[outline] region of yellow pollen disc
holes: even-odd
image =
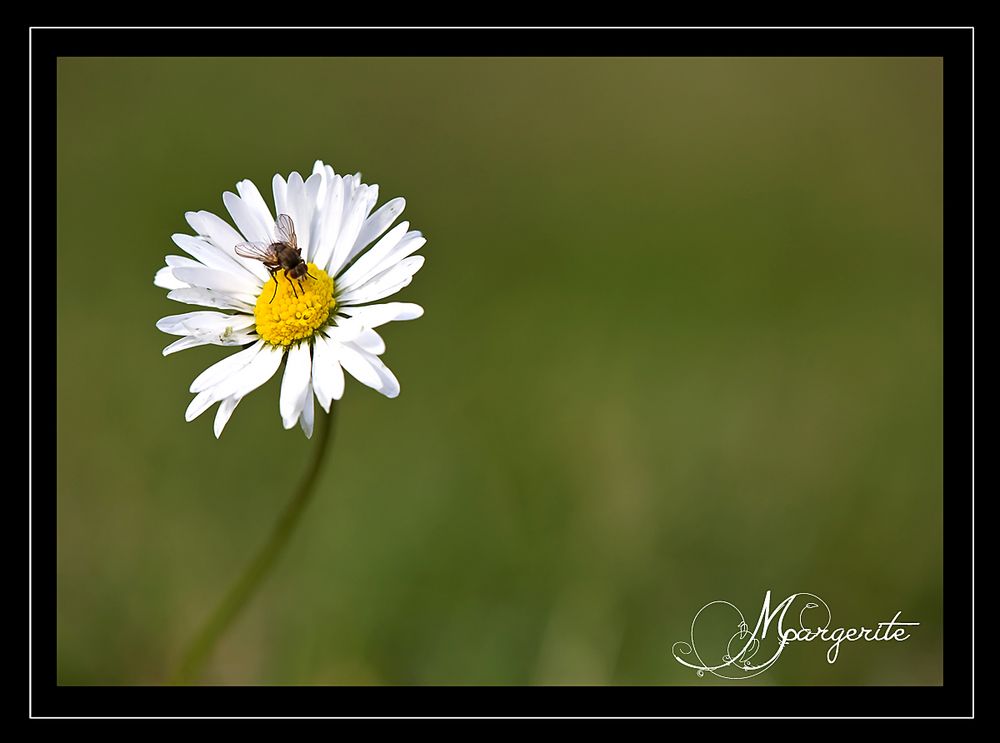
[[[335,284],[328,274],[314,264],[308,263],[308,275],[299,280],[291,279],[281,270],[265,283],[256,303],[254,311],[257,332],[262,339],[273,345],[287,346],[297,341],[311,337],[319,327],[325,324],[336,304],[333,294]]]

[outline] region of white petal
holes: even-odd
[[[387,202],[367,218],[347,259],[348,263],[355,256],[359,254],[388,228],[403,211],[405,207],[405,199],[398,197]]]
[[[307,260],[311,260],[317,249],[317,239],[314,233],[318,231],[316,208],[319,190],[323,183],[323,176],[319,174],[313,174],[306,180],[302,197],[302,202],[299,207],[299,222],[296,223],[297,227],[297,242]]]
[[[251,362],[264,346],[264,341],[260,340],[249,348],[227,357],[212,365],[206,369],[194,379],[190,386],[189,391],[193,393],[197,393],[210,388],[241,369]]]
[[[249,314],[253,313],[254,305],[238,299],[236,295],[226,294],[196,287],[188,287],[185,283],[182,288],[178,288],[171,291],[167,294],[168,299],[188,304],[215,307],[222,309],[230,309]]]
[[[186,336],[170,344],[161,351],[166,356],[181,350],[188,348],[206,345],[231,346],[244,346],[250,343],[256,342],[259,338],[255,332],[240,331],[225,335],[199,334]]]
[[[183,250],[207,267],[228,272],[234,272],[242,275],[247,269],[237,261],[235,252],[228,254],[221,248],[204,238],[181,234],[174,234],[171,239]],[[258,283],[255,275],[251,273],[251,279]]]
[[[380,355],[385,352],[386,347],[384,342],[380,335],[375,331],[366,327],[354,340],[353,343],[363,350],[374,355]]]
[[[375,301],[395,293],[410,283],[412,277],[422,266],[425,260],[424,256],[412,256],[403,260],[372,278],[359,287],[338,295],[338,301],[343,305],[361,304]]]
[[[228,253],[236,245],[245,241],[245,238],[224,220],[213,213],[206,211],[186,212],[185,217],[191,227],[200,235],[207,237],[216,245]]]
[[[316,196],[315,203],[316,212],[314,216],[313,224],[316,225],[321,216],[322,207],[326,204],[328,189],[330,185],[330,181],[324,169],[319,167],[318,161],[314,165],[313,174],[319,176],[319,185]]]
[[[220,437],[223,430],[233,413],[242,398],[235,396],[231,396],[222,400],[217,411],[214,423],[214,433],[217,439]]]
[[[315,208],[316,193],[322,180],[322,176],[314,175],[304,182],[298,172],[292,172],[289,177],[286,187],[285,205],[283,213],[291,217],[296,233],[297,243],[307,261],[311,259],[310,245],[313,219]]]
[[[211,391],[203,391],[195,396],[191,401],[185,411],[185,420],[189,422],[201,415],[206,410],[220,398],[213,397]]]
[[[361,226],[358,233],[355,237],[356,244],[360,232],[378,200],[379,186],[376,184],[367,185],[361,184],[365,190],[365,199],[367,204]],[[360,174],[357,175],[360,183]]]
[[[356,241],[360,230],[371,208],[374,204],[373,191],[377,199],[376,186],[361,186],[355,189],[345,215],[327,271],[332,276],[336,276],[348,260],[348,256]]]
[[[167,346],[162,350],[162,354],[166,356],[188,348],[211,344],[211,341],[197,336],[185,336]]]
[[[202,267],[179,267],[173,269],[174,277],[191,285],[226,293],[253,296],[259,295],[261,287],[245,272],[241,274]]]
[[[380,272],[379,266],[400,242],[406,233],[409,226],[408,221],[403,221],[384,236],[367,252],[337,278],[336,284],[339,290],[344,291],[362,283],[369,278]]]
[[[213,387],[199,392],[189,406],[185,417],[189,421],[198,416],[213,403],[230,396],[243,397],[269,380],[277,370],[284,354],[283,349],[265,344],[249,363],[234,372]]]
[[[300,209],[304,208],[305,204],[304,194],[305,188],[304,182],[301,176],[298,172],[292,172],[289,176],[286,188],[286,201],[284,213],[291,217],[298,237],[299,247],[302,247],[301,235],[300,231],[302,218],[300,215]]]
[[[398,380],[391,370],[379,359],[374,359],[373,363],[376,363],[376,368],[383,381],[383,385],[379,391],[388,398],[394,398],[398,396],[400,392],[400,386]]]
[[[276,174],[272,180],[272,188],[275,207],[275,216],[288,212],[287,201],[287,184],[285,180],[280,174]]]
[[[279,408],[285,430],[289,429],[295,425],[301,413],[309,388],[309,383],[311,372],[311,359],[309,347],[305,342],[293,347],[289,351],[281,387]]]
[[[344,182],[340,176],[335,176],[327,185],[326,202],[320,207],[321,215],[321,221],[317,230],[316,247],[315,252],[311,259],[317,266],[324,267],[328,265],[338,237],[343,216]]]
[[[383,383],[382,378],[370,360],[374,358],[359,349],[348,344],[338,344],[336,348],[338,356],[343,368],[362,383],[377,390],[381,390]]]
[[[380,246],[378,245],[359,258],[357,262],[347,270],[341,278],[336,281],[338,295],[342,298],[352,294],[358,289],[377,278],[384,280],[383,287],[393,282],[383,279],[389,270],[402,263],[415,251],[419,250],[427,241],[417,232],[408,232],[398,243],[382,256],[376,256],[372,263],[361,263]],[[410,261],[407,266],[416,266],[413,270],[401,271],[399,275],[405,274],[411,276],[419,270],[424,261]],[[360,265],[357,273],[347,276]],[[413,239],[409,235],[417,235]]]
[[[161,318],[156,324],[157,328],[163,332],[176,335],[201,335],[207,333],[222,333],[228,329],[230,333],[254,326],[256,320],[252,315],[238,314],[231,314],[209,311],[197,311]]]
[[[274,234],[275,220],[256,185],[249,178],[237,183],[237,190],[244,203],[251,211],[264,231],[271,238]]]
[[[337,325],[333,326],[328,326],[322,330],[332,339],[340,343],[344,343],[354,340],[364,331],[365,327],[360,321],[350,318],[341,318],[336,318]]]
[[[341,297],[340,300],[343,305],[356,305],[368,302],[373,302],[392,295],[398,292],[407,286],[412,282],[412,277],[408,276],[395,284],[380,284],[377,291],[366,289],[361,293],[348,297]]]
[[[293,171],[289,176],[287,180],[286,197],[286,207],[290,204],[292,200],[298,198],[304,186],[304,179],[297,171]]]
[[[343,207],[346,217],[346,212],[350,204],[355,192],[361,186],[360,173],[342,176],[344,188],[344,198]]]
[[[166,265],[173,268],[184,267],[200,268],[204,265],[188,256],[183,256],[167,255],[165,258]]]
[[[233,315],[205,311],[165,317],[157,322],[158,329],[171,334],[186,336],[183,340],[172,343],[163,349],[163,354],[168,355],[187,348],[210,344],[224,346],[241,346],[258,340],[252,317],[241,314]]]
[[[397,378],[380,359],[351,343],[341,347],[341,352],[350,351],[356,351],[373,370],[380,380],[378,385],[369,385],[387,397],[394,398],[398,396],[400,388]]]
[[[234,250],[235,246],[247,240],[223,219],[207,211],[187,212],[185,217],[193,229],[200,234],[207,237],[225,253],[230,256],[258,279],[261,284],[269,278],[268,274],[262,263],[251,258],[247,258],[237,255]]]
[[[223,195],[223,201],[238,228],[247,242],[270,242],[273,238],[273,222],[269,231],[258,217],[254,210],[235,194],[227,191]]]
[[[399,244],[388,253],[383,261],[381,261],[377,270],[381,271],[388,268],[412,254],[421,248],[427,242],[423,235],[420,231],[413,230],[406,233],[403,237]]]
[[[315,413],[314,402],[311,385],[307,389],[307,395],[299,422],[301,427],[307,438],[311,438],[314,427],[314,419]]]
[[[374,328],[393,321],[404,321],[419,318],[424,314],[423,308],[419,305],[413,303],[391,302],[389,303],[359,307],[344,307],[339,311],[361,322],[365,327]]]
[[[312,377],[312,383],[316,396],[324,410],[329,413],[331,400],[338,400],[342,397],[344,389],[344,378],[343,371],[337,356],[336,348],[331,347],[331,341],[321,334],[316,334],[313,352]]]
[[[170,290],[182,289],[190,286],[185,282],[181,281],[174,276],[172,267],[167,266],[158,270],[154,277],[154,285]]]

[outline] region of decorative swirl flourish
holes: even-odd
[[[742,612],[732,602],[717,600],[707,604],[699,610],[692,621],[690,631],[690,642],[680,641],[673,644],[672,649],[673,657],[681,664],[696,671],[697,677],[703,677],[705,672],[727,680],[741,680],[758,675],[771,666],[777,658],[777,654],[762,664],[754,665],[750,660],[759,652],[760,644],[755,632],[750,632],[748,625]],[[730,608],[738,617],[737,630],[727,641],[726,652],[720,664],[714,665],[706,663],[698,649],[695,637],[695,629],[703,613],[710,608],[717,605]],[[698,664],[691,663],[683,657],[693,655]]]
[[[832,613],[824,600],[812,593],[794,593],[771,610],[770,603],[771,592],[766,592],[760,616],[752,632],[741,610],[730,602],[722,600],[713,601],[700,608],[692,621],[690,631],[690,641],[680,641],[673,644],[672,653],[676,661],[687,667],[695,670],[698,677],[703,677],[705,672],[727,680],[744,680],[761,674],[774,664],[788,643],[784,621],[786,613],[800,596],[807,601],[798,613],[799,626],[796,631],[826,631],[832,620]],[[705,662],[695,640],[695,629],[704,612],[715,606],[727,607],[733,611],[738,619],[736,632],[728,639],[721,664],[713,665]],[[761,639],[766,637],[771,623],[776,617],[777,623],[775,630],[777,645],[775,652],[765,660],[754,663],[753,660],[761,650]],[[825,612],[825,621],[820,627],[808,627],[806,621],[806,612],[821,607]],[[692,655],[697,663],[689,661]]]

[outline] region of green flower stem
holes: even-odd
[[[300,485],[275,526],[268,541],[247,567],[189,646],[173,679],[174,684],[188,684],[197,679],[205,662],[211,654],[219,639],[255,593],[287,544],[312,496],[333,429],[334,409],[328,414],[319,413],[319,431],[313,451],[314,455]]]

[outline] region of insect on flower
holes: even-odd
[[[190,422],[218,403],[214,431],[219,437],[240,401],[275,375],[285,361],[279,401],[282,424],[287,429],[299,423],[307,438],[313,434],[315,400],[328,414],[334,401],[342,398],[347,374],[387,397],[399,396],[399,380],[380,358],[387,348],[377,329],[389,323],[422,317],[423,307],[409,302],[379,302],[408,286],[425,261],[416,252],[427,242],[419,230],[410,230],[408,220],[392,226],[406,204],[402,197],[391,199],[376,210],[379,187],[362,183],[360,173],[338,176],[330,165],[317,161],[307,179],[296,172],[272,177],[274,212],[250,180],[237,182],[236,193],[226,192],[222,199],[236,227],[207,210],[184,214],[195,234],[173,234],[173,241],[186,255],[169,255],[154,277],[154,285],[168,290],[168,299],[205,308],[161,318],[155,326],[163,332],[181,337],[162,350],[165,355],[204,345],[244,348],[206,368],[189,386],[194,396],[184,415]]]
[[[277,292],[277,280],[274,275],[282,268],[295,296],[299,296],[291,279],[298,281],[300,290],[304,291],[300,280],[305,276],[316,279],[308,271],[308,266],[301,256],[301,251],[298,246],[293,220],[286,214],[280,214],[275,223],[276,240],[272,242],[255,242],[241,243],[235,246],[234,250],[240,256],[261,261],[275,281],[275,286],[270,303],[272,303]]]

